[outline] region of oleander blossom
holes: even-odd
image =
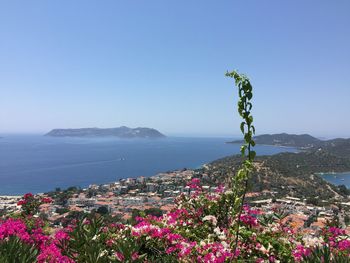
[[[45,197],[41,199],[42,203],[51,203],[52,201],[52,199],[48,197]]]
[[[34,196],[33,194],[29,193],[28,193],[24,195],[22,199],[17,202],[17,205],[22,207],[22,213],[26,214],[27,215],[34,215],[38,213],[39,211],[40,206],[44,204],[48,204],[52,202],[52,200],[50,197],[46,197]]]
[[[18,219],[13,219],[11,218],[1,223],[0,224],[0,240],[13,236],[15,236],[24,241],[28,243],[32,242],[31,238],[27,230],[27,226],[24,224],[22,220]]]
[[[308,257],[310,255],[311,251],[310,249],[305,247],[301,245],[297,245],[297,246],[293,251],[292,253],[294,258],[296,262],[301,262],[304,257]]]
[[[43,247],[42,248],[39,255],[38,256],[37,262],[40,263],[48,263],[46,262],[53,263],[74,263],[74,260],[69,258],[69,257],[62,255],[61,250],[54,244],[52,243]]]
[[[64,230],[60,230],[56,232],[55,235],[56,240],[60,241],[69,240],[70,240],[70,238],[69,234],[65,231]]]
[[[200,184],[200,179],[196,178],[194,178],[190,181],[191,182],[186,185],[190,187],[190,189],[198,190],[201,189]]]

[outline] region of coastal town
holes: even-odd
[[[149,177],[126,178],[112,183],[100,185],[93,184],[83,190],[73,187],[63,191],[59,189],[45,194],[37,194],[42,198],[49,198],[53,201],[40,205],[40,216],[44,217],[55,227],[61,227],[66,218],[72,214],[99,213],[110,216],[114,221],[126,223],[132,222],[134,216],[141,213],[159,216],[164,213],[170,212],[174,207],[176,198],[182,195],[190,195],[192,190],[188,184],[193,178],[202,178],[208,176],[197,171],[184,169],[170,172],[162,173]],[[283,222],[293,229],[311,237],[319,232],[325,226],[335,220],[350,233],[350,219],[348,213],[350,206],[350,202],[340,202],[331,204],[325,200],[321,200],[318,204],[312,204],[303,199],[291,196],[286,196],[279,198],[274,197],[275,192],[266,190],[259,192],[247,192],[247,202],[254,208],[259,209],[267,213],[274,211],[280,211]],[[18,202],[22,196],[0,196],[0,210],[8,213],[19,212],[21,208]],[[215,193],[220,186],[201,185],[201,190],[210,193]]]

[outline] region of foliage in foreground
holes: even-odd
[[[223,208],[231,199],[231,193],[219,187],[216,193],[209,193],[203,192],[199,184],[199,180],[195,178],[188,185],[193,189],[190,195],[181,195],[177,200],[174,210],[159,217],[149,216],[145,218],[138,218],[137,225],[109,224],[104,222],[103,217],[95,216],[79,221],[72,220],[66,228],[54,231],[46,226],[45,222],[31,215],[23,214],[18,218],[11,218],[3,219],[0,223],[0,262],[29,262],[72,263],[137,262],[349,262],[350,252],[350,237],[346,235],[344,230],[334,227],[330,227],[323,230],[319,237],[314,237],[311,242],[292,230],[288,225],[282,223],[283,215],[276,213],[267,213],[245,206],[239,219],[240,227],[237,247],[235,246],[236,232],[232,226],[237,225],[238,219],[225,212]]]

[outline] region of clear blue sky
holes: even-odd
[[[231,80],[224,77],[226,70],[236,69],[249,75],[255,88],[254,113],[258,133],[288,132],[293,133],[308,133],[318,136],[350,136],[349,106],[350,88],[350,0],[329,1],[279,1],[194,1],[186,0],[166,1],[162,0],[126,1],[16,1],[12,0],[0,2],[0,133],[18,132],[25,133],[45,132],[53,128],[137,126],[154,127],[169,135],[220,136],[239,134],[239,120],[236,110],[236,91]]]

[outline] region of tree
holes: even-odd
[[[319,206],[320,202],[318,198],[312,197],[310,197],[306,199],[306,203],[309,204],[316,206]]]
[[[153,207],[155,208],[151,208],[144,210],[144,211],[146,215],[150,215],[159,217],[163,215],[163,211],[159,208]]]
[[[97,213],[102,214],[100,215],[105,215],[109,213],[109,211],[107,207],[105,206],[101,206],[97,209]]]
[[[340,193],[344,195],[350,195],[350,190],[344,185],[339,185],[338,188]]]

